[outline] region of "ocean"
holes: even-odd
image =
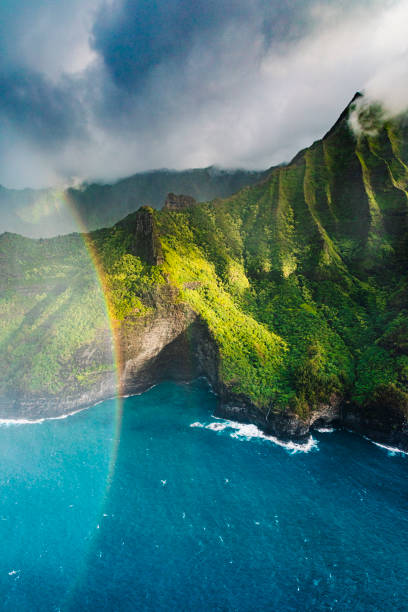
[[[377,611],[408,610],[408,456],[380,447],[348,431],[316,431],[305,445],[287,444],[264,436],[253,426],[244,426],[213,417],[217,400],[203,379],[189,384],[163,383],[142,394],[118,402],[112,399],[63,419],[0,425],[0,609],[11,612],[100,610],[153,611],[295,611],[300,610]]]

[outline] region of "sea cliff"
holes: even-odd
[[[408,123],[404,115],[389,120],[378,106],[368,106],[360,95],[355,97],[329,132],[286,165],[275,168],[262,181],[228,198],[200,204],[186,196],[171,194],[161,212],[144,206],[111,228],[36,242],[10,233],[0,236],[2,323],[0,339],[2,351],[0,416],[32,418],[65,413],[112,395],[137,393],[166,378],[186,380],[205,375],[219,398],[219,415],[256,424],[267,432],[281,437],[302,438],[313,428],[331,423],[351,428],[377,440],[408,449],[407,421],[408,411],[408,286],[406,272],[408,261]]]

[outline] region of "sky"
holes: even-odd
[[[364,91],[368,98],[381,101],[392,114],[408,107],[408,0],[341,0],[320,2],[311,0],[4,0],[0,4],[0,184],[10,188],[39,187],[71,184],[85,180],[111,181],[140,171],[157,168],[180,169],[213,165],[262,169],[290,160],[298,151],[320,137],[329,129],[357,90]]]

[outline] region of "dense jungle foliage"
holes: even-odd
[[[381,403],[408,416],[408,121],[405,115],[389,120],[379,107],[367,105],[358,97],[324,138],[298,154],[290,164],[273,169],[263,181],[228,198],[200,204],[178,211],[150,211],[155,234],[160,241],[163,257],[158,266],[149,264],[134,252],[131,229],[138,212],[112,228],[92,233],[86,240],[103,268],[102,281],[114,325],[154,313],[156,287],[168,282],[178,288],[178,300],[186,303],[202,316],[220,350],[220,379],[233,391],[250,399],[263,412],[290,407],[304,417],[319,404],[337,395],[369,410]],[[5,388],[22,376],[26,392],[60,385],[62,368],[69,369],[78,343],[92,342],[99,329],[106,327],[103,299],[85,247],[78,234],[39,243],[8,234],[0,236],[0,255],[6,263],[1,281],[1,352],[8,357],[0,381]],[[84,377],[84,385],[92,380],[91,372]],[[52,340],[43,332],[52,328]],[[109,367],[109,363],[98,363],[99,368]]]

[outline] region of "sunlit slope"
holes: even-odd
[[[6,398],[46,396],[57,396],[67,390],[79,392],[98,381],[101,376],[113,370],[113,358],[104,296],[83,239],[78,233],[52,240],[33,240],[13,234],[3,234],[0,238],[0,345],[1,349],[0,388]],[[86,354],[87,347],[90,359]]]
[[[103,283],[115,329],[130,326],[163,308],[163,295],[194,310],[207,325],[218,351],[217,369],[221,388],[232,397],[246,400],[264,414],[288,409],[305,418],[317,407],[341,398],[372,415],[385,406],[398,423],[408,412],[408,324],[407,241],[408,129],[406,116],[386,121],[377,107],[366,108],[356,100],[324,138],[298,154],[289,165],[275,168],[262,183],[243,189],[233,196],[180,211],[141,209],[112,228],[92,233],[91,242],[103,269]],[[86,346],[98,346],[103,328],[103,299],[96,300],[97,282],[84,263],[86,256],[79,235],[38,243],[9,235],[0,238],[3,261],[2,303],[2,355],[6,357],[2,373],[3,390],[22,388],[25,394],[37,394],[71,384],[92,385],[94,373],[110,366],[105,357],[88,359],[86,369],[76,357]],[[44,249],[62,251],[54,260],[55,268],[45,271]],[[360,114],[358,135],[350,129],[349,112]],[[46,278],[53,278],[35,293],[36,277]],[[55,341],[43,338],[50,321]],[[168,283],[178,290],[166,294],[160,289]],[[14,260],[23,262],[16,274]]]
[[[296,156],[291,164],[275,169],[262,184],[242,190],[229,199],[195,207],[184,213],[160,213],[159,218],[171,278],[181,286],[191,277],[202,282],[198,289],[183,292],[183,297],[207,319],[228,365],[221,372],[229,387],[250,396],[262,410],[290,405],[302,414],[337,394],[365,406],[388,403],[398,411],[407,412],[408,353],[407,282],[406,278],[407,244],[408,127],[405,117],[383,122],[379,110],[362,108],[369,133],[353,134],[348,121],[349,108],[327,136]],[[225,320],[213,319],[220,303],[218,292],[223,290],[236,308],[274,337],[267,344],[269,350],[256,349],[255,335],[248,325],[237,321],[229,305],[222,308]],[[231,354],[236,361],[246,355],[245,366],[231,367]],[[201,261],[206,261],[207,269],[200,275]],[[270,369],[272,351],[277,367]],[[380,126],[374,134],[370,120]],[[212,266],[213,274],[208,273],[208,265]]]

